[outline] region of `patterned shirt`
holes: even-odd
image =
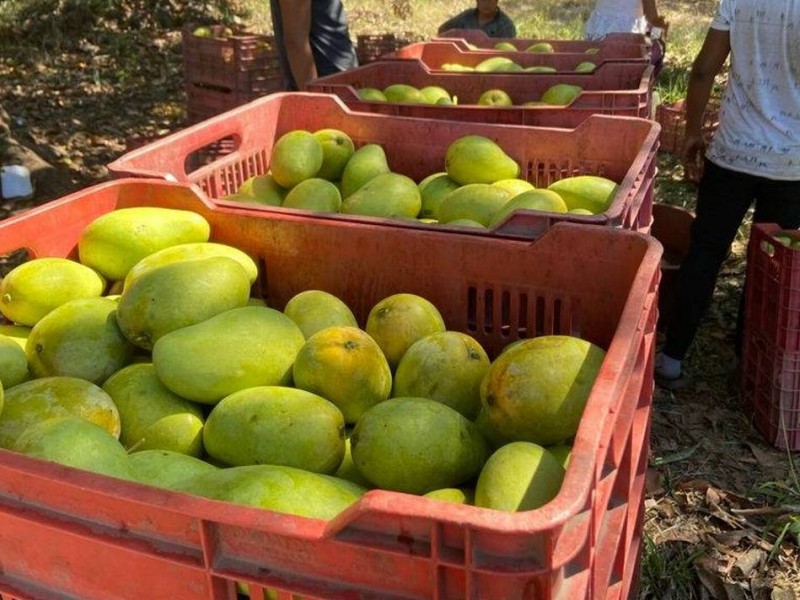
[[[713,29],[730,32],[731,66],[727,88],[724,95],[719,125],[706,154],[709,160],[724,168],[777,180],[800,180],[800,0],[722,0],[711,25]]]

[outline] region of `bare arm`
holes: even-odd
[[[722,68],[730,52],[730,39],[728,31],[709,29],[701,49],[693,63],[690,75],[686,104],[686,137],[683,150],[684,163],[692,168],[699,165],[705,146],[702,134],[703,116],[715,78]]]
[[[303,90],[308,82],[317,77],[317,73],[309,38],[311,26],[311,0],[279,0],[282,20],[284,39],[288,61],[295,81],[299,89]]]

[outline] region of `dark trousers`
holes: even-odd
[[[690,250],[679,271],[675,318],[668,331],[665,345],[662,350],[669,357],[683,359],[692,343],[702,319],[712,299],[719,271],[751,204],[755,202],[754,222],[775,223],[786,229],[800,228],[800,179],[791,181],[769,179],[728,170],[706,160],[697,195],[696,217],[691,230]],[[741,335],[744,316],[744,298],[741,299],[737,327],[737,338]]]

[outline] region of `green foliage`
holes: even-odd
[[[702,597],[699,592],[698,581],[694,567],[694,562],[708,551],[702,547],[690,547],[686,544],[681,542],[667,542],[660,544],[656,544],[651,537],[645,534],[643,541],[644,546],[641,564],[640,585],[640,598],[644,599],[665,600],[691,600]]]

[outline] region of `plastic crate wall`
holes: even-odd
[[[415,38],[412,33],[407,32],[399,36],[392,33],[376,34],[361,34],[357,36],[356,51],[359,66],[367,64],[375,61],[386,55],[394,52],[411,42]]]
[[[350,224],[345,227],[320,219],[240,213],[212,206],[188,186],[151,180],[122,180],[99,185],[0,223],[0,252],[28,246],[37,256],[74,256],[77,235],[93,218],[118,207],[146,205],[194,210],[209,219],[214,241],[234,244],[258,260],[262,272],[258,286],[270,306],[280,307],[299,290],[314,286],[343,297],[362,320],[376,299],[401,289],[429,297],[438,306],[450,327],[473,334],[493,356],[514,339],[558,332],[580,335],[607,348],[605,364],[589,399],[561,492],[549,505],[526,513],[503,514],[467,506],[447,505],[419,497],[375,491],[330,523],[202,499],[79,471],[0,450],[0,592],[19,598],[67,596],[88,600],[156,598],[169,589],[172,600],[233,598],[234,581],[248,582],[253,599],[266,587],[281,591],[280,600],[289,600],[292,593],[311,599],[420,600],[516,600],[597,599],[602,590],[635,590],[637,551],[641,537],[641,500],[647,455],[652,389],[652,361],[660,248],[652,238],[632,232],[560,223],[535,243]],[[562,248],[575,248],[594,260],[575,264]]]
[[[756,427],[769,442],[778,447],[800,450],[800,249],[788,247],[773,237],[782,230],[777,224],[753,224],[748,251],[746,286],[746,305],[743,350],[742,394],[746,409]]]

